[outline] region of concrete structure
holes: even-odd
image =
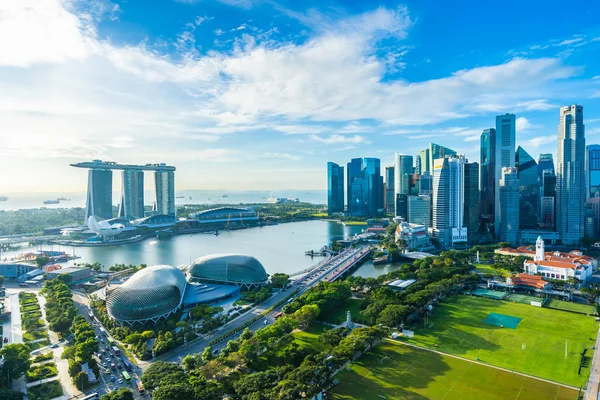
[[[584,235],[584,223],[586,194],[585,171],[585,128],[583,122],[583,105],[573,105],[560,108],[560,123],[558,128],[557,175],[556,221],[556,229],[560,233],[563,244],[568,245],[579,245]]]
[[[463,225],[464,205],[464,168],[465,160],[463,155],[458,156],[451,156],[447,158],[435,160],[433,179],[433,213],[432,230],[433,236],[446,245],[453,245],[459,243],[465,243],[467,240],[467,228]]]
[[[385,189],[384,202],[385,212],[389,214],[395,214],[395,167],[386,167],[385,172]]]
[[[524,263],[524,269],[525,273],[533,275],[539,274],[543,277],[551,279],[566,280],[570,278],[574,278],[580,281],[587,281],[592,275],[594,268],[597,264],[590,260],[580,252],[563,253],[555,252],[550,255],[546,253],[543,239],[540,236],[536,242],[536,248],[533,260],[526,260]]]
[[[408,196],[408,217],[407,221],[413,224],[424,225],[426,228],[431,226],[431,196],[420,195],[422,196]]]
[[[500,179],[498,192],[500,201],[498,205],[498,211],[496,214],[496,226],[498,233],[498,239],[513,244],[518,243],[519,221],[519,186],[518,173],[516,168],[504,167],[502,170],[502,178]]]
[[[53,279],[65,274],[70,275],[72,279],[70,284],[77,284],[85,282],[89,280],[92,276],[90,268],[86,267],[68,267],[47,272],[47,279]]]
[[[200,224],[221,223],[233,223],[254,222],[260,220],[256,212],[253,208],[231,207],[220,207],[217,208],[205,210],[190,214],[190,219],[197,220]]]
[[[463,223],[468,233],[468,240],[471,244],[478,240],[480,223],[479,188],[479,163],[465,163],[464,168],[464,212],[463,210],[464,219]]]
[[[588,199],[593,197],[600,196],[600,145],[595,144],[586,146],[586,195]]]
[[[427,172],[433,176],[434,166],[434,162],[438,159],[442,159],[448,156],[454,155],[458,154],[454,150],[434,143],[429,143],[427,148],[419,152],[420,164],[420,174]]]
[[[175,167],[160,163],[140,165],[120,164],[113,162],[104,162],[100,160],[94,160],[90,162],[85,162],[69,164],[74,167],[88,169],[88,186],[86,200],[86,221],[93,216],[99,220],[112,218],[112,170],[123,170],[123,180],[121,201],[119,216],[132,219],[144,217],[143,203],[144,190],[143,177],[144,171],[155,171],[156,205],[158,213],[168,215],[175,215],[174,190],[174,175]]]
[[[397,225],[395,236],[396,241],[402,240],[408,248],[416,249],[429,248],[431,245],[429,234],[428,235],[427,227],[423,225],[413,224],[406,222],[402,222]]]
[[[551,284],[543,280],[542,276],[523,274],[519,274],[513,277],[509,276],[506,280],[507,284],[519,288],[528,288],[542,290],[551,290]]]
[[[38,270],[38,267],[34,265],[23,264],[17,263],[0,263],[0,275],[5,277],[7,279],[15,279],[31,271]]]
[[[500,181],[503,175],[503,167],[515,168],[515,152],[516,130],[516,118],[514,114],[507,114],[496,116],[495,156],[494,172],[495,182],[495,215],[494,222],[496,238],[500,238],[501,234],[500,201]],[[518,205],[518,197],[517,202]]]
[[[495,233],[494,227],[495,209],[495,190],[496,184],[495,179],[495,159],[496,131],[493,127],[483,131],[480,138],[480,182],[479,186],[480,192],[480,227],[483,233]]]
[[[522,244],[531,244],[535,243],[538,237],[542,237],[546,241],[552,244],[557,244],[560,240],[560,235],[558,232],[547,230],[520,230],[520,238],[519,242]]]
[[[410,279],[406,280],[396,280],[389,283],[388,284],[389,287],[395,290],[403,290],[407,288],[411,285],[415,283],[417,281],[414,279]]]
[[[327,186],[328,214],[337,213],[344,213],[344,167],[332,162],[327,162]]]
[[[432,194],[433,188],[433,179],[432,175],[428,172],[425,172],[419,176],[419,187],[418,194],[421,195],[425,195],[429,196]]]

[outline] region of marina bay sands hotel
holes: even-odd
[[[157,214],[176,216],[175,205],[174,172],[176,168],[163,163],[140,165],[118,164],[114,162],[104,162],[100,160],[94,160],[90,162],[85,162],[69,164],[74,167],[88,169],[88,184],[86,200],[86,221],[91,215],[99,219],[112,219],[112,198],[113,170],[122,171],[122,183],[121,200],[119,208],[118,217],[126,218],[132,220],[144,217],[144,171],[154,171],[156,195],[154,206]]]

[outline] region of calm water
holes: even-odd
[[[265,203],[270,196],[287,198],[288,197],[298,198],[303,202],[318,204],[326,204],[326,191],[320,190],[298,191],[252,191],[182,190],[178,190],[176,195],[184,197],[175,199],[176,204],[213,204],[217,206],[224,204],[232,204]],[[85,192],[77,193],[8,193],[4,194],[0,192],[0,196],[5,195],[9,200],[0,201],[0,210],[11,210],[46,207],[53,208],[85,207]],[[153,191],[145,191],[145,205],[151,205],[155,195]],[[44,205],[43,200],[66,198],[70,201],[62,201],[58,204],[52,205]],[[113,189],[113,204],[118,205],[120,201],[120,190]]]
[[[304,256],[306,250],[317,250],[335,240],[343,239],[362,230],[362,226],[345,227],[339,223],[324,221],[309,221],[231,231],[224,231],[218,236],[203,234],[181,235],[166,239],[148,239],[140,242],[117,246],[103,247],[80,247],[48,246],[43,249],[72,252],[81,257],[77,262],[99,262],[108,267],[116,263],[135,264],[144,263],[148,265],[165,264],[176,266],[189,263],[200,256],[218,253],[237,253],[254,256],[262,263],[269,274],[277,272],[292,273],[305,269],[319,262],[323,258]],[[374,277],[399,268],[399,265],[375,266],[368,260],[354,274],[366,277]],[[22,247],[15,251],[1,253],[3,258],[13,256],[17,254],[36,250],[36,248]]]

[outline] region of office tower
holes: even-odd
[[[585,206],[586,210],[586,222],[585,226],[586,232],[586,236],[593,238],[597,238],[600,234],[600,196],[596,196],[588,199]]]
[[[424,173],[420,175],[419,182],[419,195],[428,195],[428,196],[432,194],[433,177],[428,172],[424,172]]]
[[[558,143],[556,175],[557,179],[556,210],[556,229],[560,234],[563,245],[579,245],[584,235],[584,209],[586,198],[585,167],[585,128],[583,122],[583,105],[573,105],[560,108],[560,123],[558,129]]]
[[[433,172],[434,162],[437,159],[442,159],[447,156],[456,155],[456,151],[434,143],[430,143],[426,149],[420,151],[418,156],[419,160],[420,169],[418,173],[422,174],[426,172],[433,176]]]
[[[359,208],[357,208],[357,201],[364,203],[365,200],[360,198],[354,197],[353,199],[352,195],[353,191],[352,186],[355,180],[362,179],[363,177],[363,163],[362,158],[353,158],[347,165],[346,171],[347,177],[346,183],[347,197],[347,211],[349,215],[353,215],[352,212],[356,212],[358,209],[362,210],[362,206]],[[360,211],[360,215],[362,215],[362,211]],[[359,195],[360,197],[360,192],[357,192]]]
[[[423,225],[426,227],[431,227],[430,209],[431,211],[431,200],[430,196],[426,195],[422,195],[418,196],[408,196],[408,222],[416,224]]]
[[[405,155],[396,153],[395,156],[395,166],[394,170],[395,174],[394,185],[395,195],[402,194],[409,194],[410,178],[413,172],[413,157],[409,155]]]
[[[337,212],[344,212],[344,167],[332,162],[327,162],[327,169],[328,201],[328,214],[330,215]]]
[[[386,167],[385,178],[386,182],[385,191],[385,211],[390,214],[394,214],[395,210],[395,182],[394,184],[395,178],[395,167]]]
[[[586,159],[587,187],[586,194],[588,199],[593,197],[600,196],[600,145],[588,145],[586,148]]]
[[[380,215],[383,213],[383,177],[381,174],[380,159],[374,158],[364,158],[364,171],[368,184],[367,207],[367,216],[372,217]]]
[[[88,174],[88,190],[86,200],[86,221],[90,216],[94,216],[99,219],[110,219],[113,217],[112,213],[112,170],[94,169],[89,169]]]
[[[415,174],[421,175],[423,171],[422,170],[421,163],[421,159],[419,155],[418,154],[415,158],[415,168],[414,170]]]
[[[463,155],[434,160],[433,172],[433,219],[432,223],[433,231],[433,236],[437,238],[442,243],[448,245],[453,245],[459,243],[463,243],[467,241],[467,229],[463,226],[464,200],[464,168],[465,160]]]
[[[396,197],[396,203],[395,208],[397,213],[396,217],[401,217],[404,221],[408,221],[409,216],[408,211],[408,197],[410,197],[406,194],[397,194]]]
[[[547,229],[555,229],[555,210],[556,188],[556,176],[552,170],[548,169],[543,171],[541,183],[541,200],[539,220],[540,228]]]
[[[515,244],[518,242],[519,223],[519,181],[517,168],[512,167],[503,167],[499,187],[500,202],[497,215],[496,223],[499,233],[498,240]]]
[[[411,174],[409,177],[409,195],[417,196],[419,194],[420,186],[420,175],[416,174]]]
[[[122,182],[121,203],[119,207],[119,212],[117,216],[131,220],[145,217],[144,216],[144,172],[139,170],[128,169],[122,171]]]
[[[475,162],[464,164],[464,219],[463,224],[468,233],[468,241],[471,243],[477,241],[480,221],[479,206],[479,164]]]
[[[419,159],[418,163],[420,168],[419,169],[419,173],[422,174],[427,171],[431,176],[432,172],[430,169],[430,167],[429,148],[426,148],[426,149],[419,151],[417,158]]]
[[[157,213],[160,215],[176,216],[175,204],[174,171],[155,171],[155,185],[156,195]]]
[[[539,155],[538,164],[538,173],[541,180],[543,172],[543,171],[547,170],[551,170],[554,175],[555,171],[555,170],[553,158],[552,154],[547,153],[543,153]]]
[[[495,154],[494,176],[495,180],[495,231],[497,239],[500,233],[499,214],[500,214],[499,205],[500,201],[499,184],[502,174],[502,168],[507,167],[515,167],[515,151],[516,129],[516,118],[514,114],[507,114],[496,116]]]
[[[495,233],[494,227],[495,209],[495,189],[496,185],[495,172],[495,160],[496,130],[493,128],[483,130],[480,139],[480,228],[483,233]]]
[[[538,166],[535,160],[519,145],[516,153],[515,162],[518,173],[519,185],[519,227],[521,230],[530,229],[538,229],[538,218],[540,194],[540,188],[538,170]]]

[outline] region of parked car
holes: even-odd
[[[58,348],[58,344],[55,343],[51,345],[50,348]]]
[[[120,385],[121,384],[123,383],[123,379],[119,379],[118,381]]]
[[[115,376],[111,376],[111,382],[115,382],[116,379]]]

